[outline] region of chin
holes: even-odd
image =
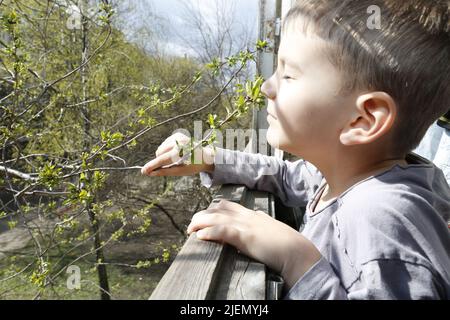
[[[273,130],[269,127],[269,129],[267,132],[267,136],[266,136],[268,144],[272,147],[276,149],[281,149],[282,151],[282,142],[279,135]]]
[[[272,147],[292,154],[296,154],[295,153],[297,149],[296,147],[292,145],[292,141],[285,137],[269,127],[269,129],[267,132],[267,136],[266,136],[268,144]]]

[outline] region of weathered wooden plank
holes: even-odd
[[[243,255],[236,252],[234,255],[234,263],[230,279],[226,296],[224,298],[227,300],[265,300],[266,294],[266,269],[265,265],[254,261],[251,259]]]
[[[187,241],[171,266],[160,282],[150,298],[152,300],[205,300],[209,289],[213,280],[214,273],[218,266],[222,252],[222,246],[216,243],[199,241],[194,234]]]
[[[187,241],[171,266],[160,282],[150,298],[152,300],[203,300],[207,298],[215,284],[224,256],[226,246],[217,243],[201,241],[197,239],[194,233]],[[213,207],[221,198],[240,203],[244,200],[245,187],[237,186],[224,186],[219,192],[216,198],[211,204]]]
[[[199,241],[193,234],[188,240],[150,298],[154,300],[170,300],[174,299],[187,300],[223,299],[236,300],[264,300],[266,296],[266,269],[263,264],[256,262],[241,254],[234,248],[230,246],[209,242]],[[240,203],[250,208],[270,212],[268,195],[262,192],[246,191],[244,187],[235,187],[225,186],[212,204],[222,199],[226,199]]]
[[[266,266],[263,264],[255,261],[241,254],[237,254],[227,294],[226,299],[231,300],[266,300]],[[247,191],[247,195],[245,199],[245,206],[254,210],[260,210],[271,214],[269,195],[265,192],[251,191]]]
[[[223,263],[220,267],[215,285],[212,289],[208,299],[239,300],[266,300],[266,268],[264,264],[255,261],[237,252],[235,248],[227,246],[224,254]],[[252,191],[247,191],[243,204],[248,208],[270,212],[268,193]]]

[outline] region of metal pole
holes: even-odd
[[[259,0],[259,39],[267,41],[269,44],[268,48],[263,52],[260,52],[258,56],[258,64],[257,66],[258,72],[265,80],[271,77],[276,67],[276,63],[277,59],[276,50],[279,44],[278,23],[281,14],[282,0]],[[260,130],[264,130],[268,128],[267,119],[267,110],[265,109],[261,111],[255,110],[253,118],[253,128],[259,133]],[[260,139],[254,147],[254,152],[259,152],[265,154],[274,154],[274,152],[267,144],[266,139]]]
[[[258,60],[258,73],[266,79],[271,77],[276,68],[278,47],[280,42],[281,20],[283,5],[282,0],[260,0],[259,5],[259,39],[267,41],[270,46],[263,52],[259,53]],[[284,280],[279,276],[267,269],[266,280],[266,299],[271,300],[279,300],[282,296],[282,290],[284,286]],[[257,131],[268,128],[267,117],[267,109],[260,111],[254,111],[253,126]],[[266,154],[270,152],[273,155],[282,157],[283,153],[279,150],[268,150],[269,147],[265,138],[259,134],[258,138],[262,140],[257,143],[257,152]],[[268,195],[272,213],[274,216],[274,200],[272,196]]]

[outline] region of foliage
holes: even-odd
[[[114,27],[115,12],[113,3],[106,1],[82,1],[86,7],[80,7],[80,29],[67,29],[67,22],[71,15],[65,1],[1,0],[0,59],[0,186],[1,192],[10,194],[12,198],[1,206],[0,220],[9,219],[8,226],[12,229],[19,226],[29,230],[35,250],[34,260],[16,274],[25,274],[36,288],[39,298],[63,273],[69,264],[61,264],[61,260],[72,251],[90,245],[79,257],[95,257],[93,266],[99,273],[99,277],[105,277],[107,262],[103,256],[108,244],[147,234],[152,225],[151,212],[163,197],[167,197],[172,188],[170,184],[157,196],[143,207],[133,210],[125,210],[120,203],[122,188],[121,180],[137,170],[150,152],[149,139],[155,145],[182,120],[198,115],[206,118],[210,128],[219,129],[231,121],[244,117],[253,108],[260,108],[264,105],[261,93],[262,77],[241,81],[239,74],[255,61],[255,52],[244,50],[223,59],[217,58],[204,66],[189,58],[149,56],[140,48],[128,42],[124,34]],[[176,248],[163,248],[161,257],[141,261],[129,266],[139,269],[170,261]],[[44,217],[52,226],[43,229],[30,227],[24,214],[30,213]],[[224,70],[231,75],[219,94],[208,85],[208,79],[218,77]],[[83,10],[94,3],[97,14],[94,18],[84,15]],[[199,144],[191,143],[190,152],[197,146],[214,143],[213,134]],[[227,96],[232,102],[231,106],[219,101],[221,96]],[[256,50],[263,50],[266,43],[259,41]],[[210,115],[212,107],[218,105],[224,106]],[[59,258],[49,253],[59,249]]]

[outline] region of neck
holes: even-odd
[[[333,157],[328,157],[327,161],[319,162],[315,164],[324,176],[327,182],[328,186],[323,195],[322,200],[327,201],[334,199],[356,184],[368,178],[385,172],[396,165],[408,165],[404,156],[388,156],[381,157],[376,155],[369,151],[364,153],[362,152],[352,152],[348,150],[343,151],[333,155]],[[332,163],[328,163],[330,158],[332,158]]]

